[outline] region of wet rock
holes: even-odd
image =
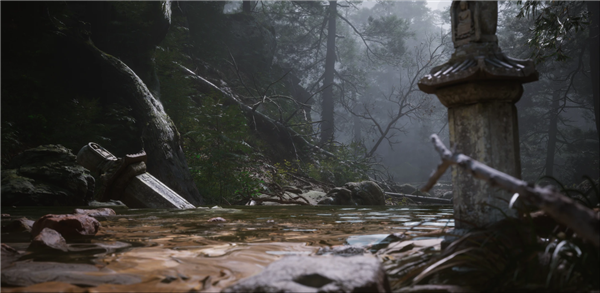
[[[32,228],[32,237],[36,237],[44,228],[50,228],[55,230],[59,233],[66,239],[74,238],[84,236],[94,236],[98,231],[100,224],[97,220],[92,217],[85,215],[61,215],[49,214],[42,217],[35,222]]]
[[[226,222],[226,220],[224,218],[220,217],[216,217],[212,218],[206,221],[209,222]]]
[[[402,185],[393,187],[394,192],[405,194],[411,194],[416,191],[417,191],[417,188],[409,184],[404,184]]]
[[[453,197],[453,192],[451,191],[447,191],[449,192],[445,192],[441,197],[441,198],[448,199],[452,199]]]
[[[333,203],[331,204],[338,205],[353,205],[357,204],[352,200],[352,192],[349,190],[345,188],[340,187],[336,187],[331,190],[327,193],[327,196],[332,198],[333,199]]]
[[[71,151],[60,145],[44,145],[25,151],[14,158],[8,165],[8,169],[2,170],[1,180],[2,206],[9,206],[16,205],[25,206],[87,205],[93,196],[95,181],[86,169],[76,163],[76,157]]]
[[[360,246],[344,245],[336,245],[338,246],[327,247],[323,247],[318,250],[316,254],[319,255],[333,255],[342,256],[346,257],[351,256],[361,255],[369,253],[365,248]]]
[[[99,268],[90,264],[63,263],[45,262],[33,262],[22,261],[14,263],[8,267],[2,269],[1,276],[3,285],[18,286],[28,286],[40,283],[53,281],[66,283],[83,286],[96,286],[104,284],[113,284],[122,285],[139,283],[141,281],[140,277],[133,275],[118,273],[106,268]]]
[[[427,192],[423,192],[419,190],[416,190],[416,191],[412,193],[412,195],[423,196],[427,197],[431,197],[431,194]]]
[[[388,279],[379,261],[371,256],[353,256],[349,257],[335,256],[290,256],[281,259],[267,266],[264,271],[257,275],[242,280],[232,286],[226,288],[221,292],[387,292],[391,291]]]
[[[324,198],[317,203],[319,205],[331,205],[335,204],[333,197],[326,197]]]
[[[345,184],[344,187],[336,187],[326,194],[333,199],[333,204],[338,205],[385,205],[385,195],[382,189],[375,183],[371,181],[365,181],[361,182],[350,182]]]
[[[352,191],[352,195],[355,202],[360,205],[385,205],[385,196],[383,190],[375,182],[369,181],[364,181],[357,183],[351,182],[345,184],[345,187]]]
[[[41,250],[50,249],[59,250],[64,252],[68,252],[68,247],[65,239],[61,235],[61,234],[54,230],[49,228],[45,228],[36,236],[35,236],[28,249],[29,250]]]
[[[327,199],[328,198],[326,194],[326,193],[319,191],[312,190],[301,194],[301,196],[305,198],[309,201],[311,205],[315,205],[320,204],[320,202]]]
[[[9,232],[13,233],[26,232],[31,232],[34,221],[30,220],[26,218],[20,218],[11,222],[7,225],[3,227],[2,228],[2,232]]]
[[[15,249],[4,243],[2,243],[1,246],[1,268],[2,270],[9,265],[15,261],[20,258],[21,254]]]
[[[96,209],[75,209],[74,212],[75,215],[87,215],[93,217],[104,216],[112,216],[116,215],[116,213],[113,209],[107,208],[100,208]]]
[[[123,207],[127,208],[127,206],[122,202],[118,200],[112,200],[111,198],[111,200],[104,202],[95,201],[95,200],[90,202],[89,205],[89,206],[94,207],[113,206],[118,207]]]

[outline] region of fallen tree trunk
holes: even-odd
[[[266,141],[271,143],[276,142],[281,144],[285,147],[282,151],[289,151],[294,150],[291,154],[294,158],[298,159],[298,149],[315,151],[328,157],[336,158],[333,154],[317,146],[313,145],[296,132],[278,121],[274,120],[250,107],[239,100],[234,94],[219,87],[180,64],[176,63],[184,72],[184,73],[203,85],[207,86],[223,94],[228,102],[238,106],[244,114],[251,128],[255,130]]]
[[[470,171],[473,176],[479,179],[484,180],[493,186],[497,186],[505,190],[516,193],[511,202],[511,207],[517,197],[534,206],[539,208],[551,216],[558,222],[568,227],[577,233],[580,237],[589,241],[596,246],[600,246],[600,217],[592,210],[584,206],[570,198],[560,194],[554,187],[542,187],[535,185],[531,185],[526,182],[494,169],[471,158],[465,155],[453,153],[446,148],[437,135],[433,134],[431,140],[436,150],[441,156],[442,162],[432,174],[427,183],[421,190],[423,193],[429,191],[450,165],[457,165]]]
[[[407,198],[416,202],[418,202],[430,204],[444,204],[449,205],[453,202],[449,199],[438,198],[422,196],[403,194],[397,193],[385,192],[386,195],[399,198]]]

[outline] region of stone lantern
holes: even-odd
[[[518,178],[521,176],[517,111],[515,105],[523,93],[522,84],[538,80],[538,74],[532,61],[514,59],[503,54],[497,43],[496,31],[498,15],[498,5],[496,1],[452,1],[451,9],[452,38],[455,50],[448,62],[434,68],[418,82],[419,87],[424,93],[436,94],[442,104],[448,108],[448,113],[450,136],[450,145],[456,152],[465,154],[493,168]],[[454,210],[457,230],[477,226],[483,226],[504,219],[504,214],[516,217],[516,211],[507,209],[511,195],[475,178],[460,168],[453,167],[452,172]]]

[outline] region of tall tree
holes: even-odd
[[[523,2],[517,1],[522,5],[519,17],[530,17],[534,18],[533,36],[529,41],[530,46],[534,48],[533,57],[539,62],[553,57],[558,61],[563,61],[571,58],[565,49],[570,43],[577,41],[577,33],[581,30],[587,28],[589,32],[587,40],[590,56],[590,64],[593,104],[597,134],[600,141],[600,112],[599,103],[600,99],[599,86],[597,82],[599,75],[599,34],[598,28],[600,11],[598,1],[555,1],[547,2],[528,0]]]
[[[333,88],[335,65],[336,56],[335,51],[336,28],[337,12],[337,1],[330,1],[328,11],[327,49],[325,64],[322,100],[321,115],[322,118],[320,140],[320,145],[324,145],[333,139],[334,135],[334,109]]]

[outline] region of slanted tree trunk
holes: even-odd
[[[554,176],[553,169],[554,171],[554,162],[556,145],[558,130],[558,122],[559,108],[560,92],[556,90],[553,94],[552,102],[550,112],[550,122],[548,132],[548,137],[546,159],[545,168],[547,176]]]
[[[591,77],[593,93],[593,101],[596,126],[599,140],[600,138],[600,83],[597,81],[600,80],[599,70],[600,64],[599,59],[600,45],[599,47],[600,31],[599,27],[600,23],[600,1],[587,1],[587,5],[590,16],[591,23],[590,27],[589,38],[590,63]]]
[[[124,63],[115,57],[107,54],[95,47],[89,39],[79,36],[76,29],[71,29],[66,35],[68,39],[68,45],[76,47],[81,53],[72,57],[78,59],[77,63],[87,68],[81,72],[86,72],[91,65],[101,71],[101,83],[107,97],[118,97],[124,100],[132,109],[133,116],[136,120],[147,156],[147,171],[191,203],[195,205],[203,205],[203,200],[196,187],[189,171],[181,145],[181,138],[174,124],[165,111],[161,103],[155,99],[141,79]],[[139,140],[139,137],[132,137],[131,140]]]
[[[336,25],[337,11],[337,1],[330,1],[328,12],[329,14],[327,40],[327,47],[324,78],[324,88],[322,96],[322,109],[321,116],[323,121],[321,125],[320,145],[322,146],[333,140],[334,134],[334,112],[333,89],[335,62],[336,57],[335,52]]]

